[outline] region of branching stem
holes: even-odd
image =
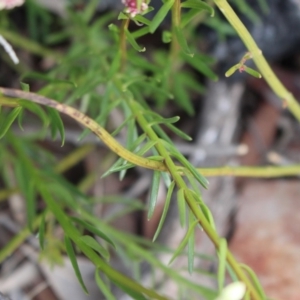
[[[283,102],[283,106],[288,108],[298,121],[300,121],[300,107],[298,103],[294,97],[283,85],[278,78],[271,69],[262,52],[259,48],[249,32],[226,0],[213,0],[217,6],[237,32],[243,42],[251,54],[253,59],[261,74],[275,93]]]

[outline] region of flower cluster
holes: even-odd
[[[125,11],[129,14],[130,14],[131,17],[135,17],[137,14],[141,14],[143,12],[148,9],[148,5],[146,2],[146,0],[142,0],[142,2],[139,9],[138,5],[137,0],[122,0],[122,2],[126,7]]]
[[[23,4],[25,0],[0,0],[0,10],[7,9],[11,9],[17,6],[21,6]]]

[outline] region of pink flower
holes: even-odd
[[[17,6],[21,6],[24,2],[26,0],[0,0],[0,10],[5,9],[11,9]]]
[[[126,7],[125,11],[129,14],[132,18],[148,9],[148,5],[146,2],[146,0],[142,0],[142,2],[139,10],[137,2],[137,0],[122,0],[122,2]]]

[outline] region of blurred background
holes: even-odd
[[[197,87],[188,92],[189,105],[178,101],[166,101],[162,104],[148,96],[148,104],[165,117],[179,115],[181,119],[177,126],[192,137],[193,141],[188,143],[170,134],[176,145],[195,167],[283,165],[300,164],[300,126],[269,88],[265,81],[238,72],[229,78],[225,78],[224,73],[242,58],[247,51],[233,30],[218,12],[215,18],[201,18],[190,32],[197,50],[204,55],[210,71],[192,69],[189,65],[182,68],[193,74]],[[210,187],[203,192],[203,198],[212,211],[219,234],[228,239],[230,248],[239,260],[253,268],[271,299],[299,300],[300,254],[300,186],[298,177],[266,179],[228,177],[209,177]],[[80,86],[87,86],[78,96],[69,91],[60,94],[59,89],[51,91],[55,100],[80,99],[75,105],[88,114],[94,114],[86,109],[91,97],[89,88],[100,95],[104,92],[102,82],[94,82],[97,66],[97,58],[83,60],[70,71],[57,63],[57,56],[74,58],[81,51],[99,49],[110,40],[94,23],[117,24],[117,16],[123,6],[119,0],[100,1],[95,6],[88,24],[81,24],[80,16],[86,9],[89,1],[26,0],[24,5],[9,11],[0,11],[0,34],[11,43],[22,63],[14,65],[4,51],[0,48],[0,86],[18,88],[21,82],[29,83],[32,91],[36,91],[59,78],[77,78]],[[64,148],[58,139],[53,141],[48,130],[40,130],[41,121],[32,116],[23,120],[23,131],[14,123],[12,127],[13,135],[25,141],[44,151],[35,155],[39,165],[64,161],[76,152],[77,158],[61,171],[67,181],[81,188],[93,200],[88,207],[95,216],[117,229],[151,241],[163,209],[167,191],[162,182],[159,192],[158,206],[152,219],[148,222],[146,207],[152,176],[150,171],[139,168],[131,169],[121,182],[117,173],[101,179],[101,177],[117,158],[94,136],[88,135],[78,141],[83,129],[68,118],[63,116],[66,138]],[[26,202],[17,189],[17,180],[14,174],[15,165],[10,163],[2,151],[1,157],[0,202],[0,249],[4,249],[10,243],[20,241],[16,250],[11,253],[0,252],[0,299],[25,300],[60,300],[107,299],[100,292],[94,279],[94,267],[83,255],[78,262],[90,294],[86,295],[79,285],[68,258],[60,253],[62,232],[53,224],[56,238],[47,253],[40,252],[37,238],[26,233]],[[283,84],[300,100],[300,3],[296,0],[232,0],[230,2],[251,33]],[[152,270],[147,263],[125,251],[111,255],[111,264],[124,273],[136,277],[143,285],[154,280],[156,289],[172,299],[202,299],[180,287],[166,276]],[[211,287],[215,287],[216,260],[210,259],[215,249],[201,232],[196,238],[196,248],[199,255],[196,259],[197,271],[190,278],[186,270],[187,256],[179,257],[171,267],[184,270],[184,276]],[[176,205],[171,206],[164,227],[158,241],[162,245],[153,255],[166,264],[171,254],[160,249],[176,249],[185,231],[180,227]],[[158,56],[168,48],[161,40],[162,30],[170,25],[166,20],[163,29],[152,35],[140,39],[146,47],[145,60]],[[124,121],[124,114],[115,108],[109,117],[108,127],[115,128]],[[116,289],[112,288],[116,299],[131,299]],[[116,137],[121,143],[126,144],[126,129]],[[161,0],[152,0],[151,4],[155,9],[152,16],[161,5]],[[83,48],[73,47],[77,43]]]

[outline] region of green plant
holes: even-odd
[[[110,252],[116,250],[125,257],[134,257],[133,261],[138,264],[140,259],[147,261],[153,270],[160,269],[179,285],[207,299],[215,299],[224,287],[225,275],[229,272],[233,281],[242,281],[246,287],[246,299],[267,299],[255,276],[250,269],[239,264],[227,248],[226,240],[217,236],[212,215],[202,198],[199,185],[208,188],[208,181],[204,176],[215,175],[258,176],[265,177],[299,174],[300,166],[257,168],[244,167],[232,168],[196,169],[178,150],[162,128],[166,128],[187,141],[191,138],[172,124],[178,121],[178,117],[164,118],[152,110],[146,100],[151,98],[159,109],[171,98],[190,114],[194,114],[188,91],[202,91],[193,76],[193,72],[183,68],[186,63],[212,80],[218,79],[210,67],[212,59],[198,52],[192,41],[195,17],[204,18],[205,14],[214,15],[214,9],[208,3],[201,1],[165,0],[151,21],[143,16],[152,9],[144,7],[142,13],[119,13],[120,23],[115,24],[115,14],[108,14],[94,21],[93,14],[98,1],[91,1],[80,14],[71,10],[62,31],[48,34],[44,42],[48,44],[68,43],[68,51],[63,55],[34,41],[21,38],[11,27],[8,15],[3,11],[0,34],[13,44],[32,53],[52,58],[56,65],[44,75],[30,71],[28,66],[21,64],[22,82],[33,79],[44,82],[43,87],[36,93],[29,92],[29,84],[21,83],[22,90],[0,87],[1,122],[0,135],[2,139],[0,160],[3,167],[2,176],[8,188],[0,193],[1,200],[14,193],[21,192],[26,201],[28,226],[0,251],[0,262],[15,249],[30,233],[38,230],[41,250],[45,250],[55,238],[50,223],[57,222],[64,231],[64,250],[69,256],[81,286],[86,290],[76,259],[76,251],[83,254],[95,264],[97,270],[95,276],[97,283],[108,300],[115,298],[105,283],[108,279],[135,299],[167,299],[151,288],[145,287],[138,283],[139,276],[134,280],[113,269],[109,263]],[[86,207],[91,205],[91,199],[85,194],[86,186],[74,186],[67,182],[61,174],[70,165],[69,160],[77,162],[93,148],[89,146],[81,148],[59,163],[49,152],[37,146],[36,137],[19,138],[10,128],[13,122],[17,120],[20,128],[29,111],[36,115],[43,122],[43,129],[35,134],[39,138],[44,137],[49,126],[54,139],[59,132],[64,144],[64,126],[58,112],[68,115],[85,127],[81,139],[92,130],[119,158],[104,175],[119,171],[123,178],[127,169],[137,166],[153,170],[153,178],[147,219],[152,217],[156,204],[159,182],[162,177],[168,189],[164,211],[154,238],[156,239],[163,225],[172,195],[176,194],[181,227],[186,228],[186,235],[172,255],[171,262],[187,248],[188,272],[193,273],[195,230],[203,229],[214,245],[218,254],[219,264],[217,279],[219,290],[213,290],[190,281],[161,263],[155,256],[158,252],[171,252],[167,248],[128,234],[121,233],[103,220],[96,219]],[[243,68],[246,59],[253,59],[262,75],[295,116],[300,121],[300,108],[291,94],[286,91],[269,67],[261,52],[226,0],[215,0],[214,2],[243,40],[249,52],[227,75],[240,68],[256,76],[256,71]],[[139,44],[138,38],[153,33],[159,28],[170,11],[172,22],[171,30],[163,33],[163,41],[171,44],[169,49],[152,51],[149,58],[141,54],[147,49]],[[110,113],[115,107],[123,111],[124,122],[110,133],[105,129]],[[126,148],[116,141],[115,137],[125,126],[127,130]],[[8,171],[13,166],[18,187],[10,185]],[[36,210],[39,196],[45,204],[44,209]],[[144,24],[138,29],[131,30],[130,23]],[[140,0],[136,2],[139,9],[144,2]],[[144,157],[150,150],[153,155]],[[94,237],[99,237],[102,242],[98,242]],[[84,235],[82,231],[87,231],[90,235]],[[44,111],[40,105],[47,106]]]

